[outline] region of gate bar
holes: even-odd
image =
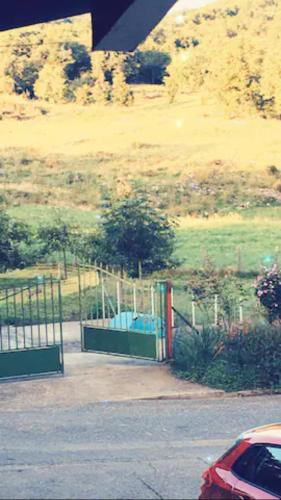
[[[173,316],[172,307],[172,282],[167,280],[166,285],[166,331],[167,353],[167,358],[170,359],[173,357],[173,319],[172,314]]]

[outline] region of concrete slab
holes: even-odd
[[[102,401],[123,401],[135,399],[162,399],[166,397],[184,398],[206,398],[223,395],[223,391],[218,391],[203,387],[199,385],[175,378],[171,373],[168,365],[146,360],[92,353],[80,353],[80,329],[77,321],[64,324],[65,370],[65,376],[45,377],[34,379],[4,382],[0,384],[0,409],[11,410],[50,407],[67,407]]]

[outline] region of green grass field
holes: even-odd
[[[145,189],[151,194],[157,205],[170,215],[178,219],[176,256],[180,258],[185,268],[196,268],[201,265],[208,254],[219,268],[228,267],[257,272],[262,264],[271,257],[278,260],[281,246],[281,147],[280,142],[281,122],[253,117],[241,119],[228,119],[213,100],[202,101],[200,95],[182,95],[177,103],[169,105],[163,86],[137,86],[135,105],[129,109],[116,106],[93,106],[85,107],[70,105],[49,106],[47,115],[30,114],[29,119],[21,122],[11,118],[0,121],[0,199],[4,197],[3,207],[7,208],[10,215],[36,226],[47,224],[59,215],[68,222],[89,229],[95,225],[109,197],[119,199],[132,190]],[[28,115],[31,102],[22,101]]]
[[[8,208],[7,212],[10,216],[27,223],[35,227],[51,224],[58,216],[67,222],[73,225],[78,225],[85,229],[89,229],[95,225],[98,219],[99,215],[97,211],[89,210],[83,210],[76,208],[71,208],[55,207],[43,205],[27,204]]]
[[[178,218],[179,224],[176,231],[177,236],[175,256],[182,261],[183,267],[191,269],[202,267],[208,255],[219,270],[226,267],[235,270],[239,269],[245,272],[257,272],[263,264],[268,264],[271,257],[273,261],[281,261],[281,207],[267,207],[263,209],[255,209],[243,212],[239,215],[235,214],[227,216],[213,217],[208,219],[196,218]],[[51,223],[58,214],[73,225],[78,225],[83,229],[88,230],[94,227],[100,218],[97,211],[83,210],[76,208],[68,209],[48,207],[40,205],[24,205],[20,207],[12,207],[7,212],[12,216],[36,227]]]
[[[227,217],[213,220],[198,220],[196,225],[196,220],[192,220],[189,227],[187,223],[177,230],[177,243],[176,256],[183,261],[184,267],[191,268],[197,268],[202,266],[208,255],[219,270],[226,267],[236,270],[247,272],[258,272],[262,266],[268,265],[272,262],[281,262],[281,221],[275,213],[276,217],[260,218],[254,218],[248,217],[240,220],[235,217],[231,221],[231,217]]]

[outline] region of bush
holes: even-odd
[[[256,287],[256,294],[260,302],[267,312],[267,316],[270,323],[276,320],[281,320],[281,275],[279,271],[274,267],[270,270],[265,270],[264,274],[257,278]]]
[[[179,330],[175,336],[174,341],[174,362],[176,369],[184,373],[185,377],[195,380],[201,380],[210,364],[215,360],[220,350],[223,334],[220,330],[212,328],[205,328],[200,332],[192,331],[189,333]]]
[[[262,388],[273,389],[281,386],[281,328],[267,323],[256,325],[252,325],[250,330],[238,330],[230,335],[216,329],[204,329],[200,332],[196,333],[179,332],[175,337],[174,344],[174,367],[186,378],[198,381],[209,386],[228,391],[253,389]]]

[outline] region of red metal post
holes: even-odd
[[[172,282],[167,280],[166,285],[166,338],[167,354],[167,358],[170,359],[173,357],[173,326],[172,299]]]

